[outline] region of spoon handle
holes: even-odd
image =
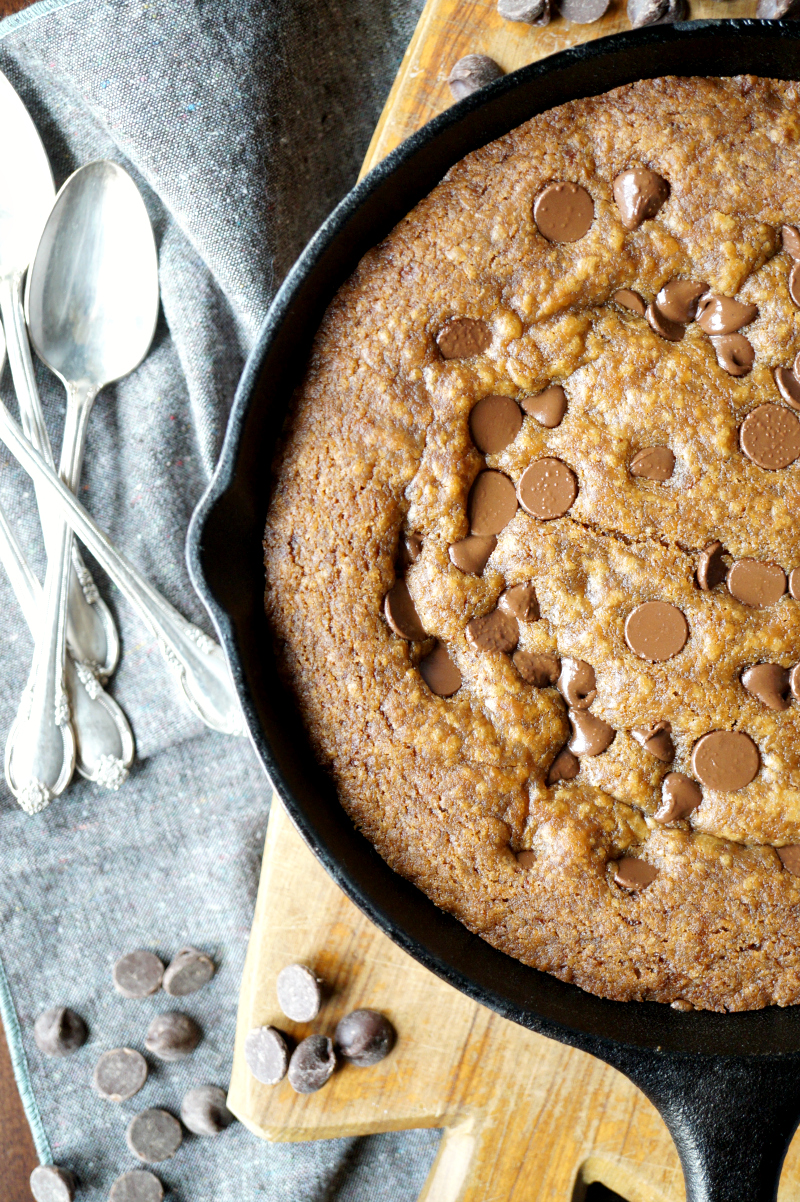
[[[163,656],[176,676],[191,709],[211,728],[231,735],[244,735],[246,730],[238,699],[222,650],[216,642],[182,616],[155,590],[114,546],[56,474],[46,465],[41,456],[27,441],[6,407],[0,401],[0,438],[33,480],[46,486],[53,503],[156,636]]]

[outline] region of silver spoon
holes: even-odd
[[[0,307],[8,344],[8,354],[25,434],[52,467],[54,462],[35,379],[24,318],[22,300],[23,281],[56,194],[47,157],[31,118],[9,81],[0,72],[0,162],[4,163],[0,180]],[[86,567],[75,549],[69,580],[68,625],[71,643],[79,659],[94,666],[103,677],[114,671],[119,655],[119,640],[111,614],[103,602]],[[38,504],[48,550],[56,544],[61,523],[53,521],[46,504]]]

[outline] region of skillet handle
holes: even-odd
[[[775,1202],[784,1157],[800,1118],[800,1058],[796,1055],[743,1057],[632,1053],[628,1048],[621,1057],[610,1057],[612,1063],[635,1082],[657,1107],[677,1146],[685,1178],[687,1202]]]

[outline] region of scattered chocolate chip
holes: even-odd
[[[499,395],[484,397],[472,408],[469,418],[470,433],[476,448],[484,454],[495,454],[500,452],[515,439],[521,428],[523,419],[519,405],[511,398]]]
[[[289,1061],[289,1050],[286,1038],[282,1032],[271,1026],[263,1026],[258,1028],[251,1029],[246,1038],[244,1048],[244,1058],[250,1073],[261,1083],[271,1085],[278,1083],[286,1074]]]
[[[384,615],[389,626],[400,637],[409,641],[423,641],[427,636],[411,597],[406,581],[402,578],[397,580],[384,598]]]
[[[686,19],[688,8],[686,0],[628,0],[627,7],[627,15],[633,29],[650,25],[670,23]]]
[[[714,336],[710,339],[714,348],[719,366],[725,371],[735,377],[747,375],[752,368],[755,358],[755,353],[751,344],[745,336],[737,333],[726,335]]]
[[[161,986],[164,973],[164,966],[160,959],[150,951],[139,949],[124,956],[115,963],[112,972],[114,987],[126,998],[142,998],[156,992]]]
[[[696,575],[698,586],[704,591],[709,591],[727,578],[727,568],[723,561],[722,556],[727,553],[719,541],[713,541],[700,553]]]
[[[679,1012],[692,1012],[695,1008],[692,1003],[683,999],[676,999],[669,1004],[671,1008]]]
[[[516,853],[516,860],[520,867],[526,870],[533,868],[536,862],[536,856],[534,852],[530,850],[522,850]]]
[[[794,261],[800,259],[800,230],[793,226],[785,224],[781,227],[782,246]]]
[[[567,182],[558,182],[548,186],[536,198],[533,211],[535,223],[543,237],[551,242],[574,242],[585,236],[594,221],[594,207],[592,199],[587,190],[578,184]],[[598,0],[603,4],[607,0]]]
[[[471,534],[483,536],[494,536],[500,533],[513,518],[517,509],[517,498],[513,483],[509,477],[498,471],[488,470],[479,473],[472,486],[468,501],[468,511]]]
[[[522,678],[533,687],[542,688],[555,685],[560,673],[560,660],[556,656],[539,653],[533,653],[523,650],[517,650],[512,657],[512,662]]]
[[[320,1035],[311,1035],[298,1044],[291,1057],[288,1070],[288,1080],[296,1092],[303,1094],[315,1092],[324,1086],[334,1072],[337,1060],[332,1041],[328,1038]]]
[[[394,1026],[383,1014],[371,1009],[357,1009],[343,1018],[336,1027],[334,1040],[336,1049],[341,1056],[352,1064],[362,1067],[369,1067],[383,1060],[392,1049],[396,1041],[396,1032]]]
[[[793,371],[784,367],[778,367],[773,371],[779,391],[788,404],[796,409],[800,409],[800,381]]]
[[[800,700],[800,664],[798,664],[790,671],[790,689],[793,696],[796,700]]]
[[[182,1144],[182,1130],[179,1121],[165,1109],[151,1108],[140,1113],[131,1120],[126,1131],[126,1142],[131,1153],[142,1161],[156,1163],[171,1158]]]
[[[461,100],[503,76],[504,72],[497,62],[487,55],[477,54],[469,54],[458,60],[452,68],[448,80],[451,92],[455,100]]]
[[[293,964],[283,968],[278,975],[276,985],[278,1003],[285,1016],[295,1022],[301,1023],[311,1021],[318,1015],[322,1001],[321,981],[310,968],[301,964]]]
[[[612,298],[617,304],[641,317],[645,316],[646,308],[646,304],[642,297],[637,292],[627,289],[621,289],[614,293]]]
[[[775,604],[785,594],[787,583],[785,573],[781,567],[774,564],[762,563],[748,558],[735,562],[728,573],[727,584],[729,591],[736,599],[749,606],[760,608]]]
[[[516,647],[519,636],[518,622],[514,616],[498,608],[485,615],[471,620],[466,626],[466,636],[473,649],[479,652],[493,652],[509,653]]]
[[[190,1132],[200,1136],[215,1137],[235,1121],[234,1115],[227,1109],[225,1092],[220,1086],[204,1085],[189,1090],[184,1096],[180,1112],[182,1122]]]
[[[684,338],[685,328],[683,324],[669,320],[653,304],[647,306],[645,315],[646,319],[653,330],[662,337],[670,341],[678,342]]]
[[[790,296],[796,306],[800,306],[800,270],[796,261],[790,271],[788,285]]]
[[[789,575],[789,594],[796,600],[800,600],[800,568],[794,568]]]
[[[633,168],[621,173],[614,179],[613,188],[614,198],[619,209],[623,226],[629,230],[637,228],[646,220],[654,217],[669,197],[669,184],[660,175],[646,168]]]
[[[585,661],[566,657],[561,660],[561,670],[557,683],[557,687],[569,706],[576,709],[588,709],[597,695],[595,672],[593,667]]]
[[[541,425],[548,429],[558,427],[566,412],[568,403],[565,391],[561,385],[552,385],[536,396],[524,398],[521,402],[522,409],[529,415],[534,417]]]
[[[449,550],[450,559],[459,570],[469,574],[480,575],[483,571],[489,559],[497,544],[497,539],[493,536],[485,536],[469,535],[464,539],[450,545]]]
[[[563,516],[570,508],[576,499],[578,490],[577,480],[573,470],[556,458],[546,457],[534,462],[526,468],[519,482],[516,494],[522,507],[531,515],[542,520],[549,520]]]
[[[657,446],[643,449],[635,455],[630,464],[630,471],[633,476],[663,482],[669,479],[674,471],[675,461],[675,455],[669,447]]]
[[[438,696],[445,697],[450,697],[461,687],[462,679],[460,671],[446,650],[441,644],[437,643],[433,650],[419,664],[420,673],[431,692]]]
[[[629,615],[625,623],[625,640],[632,651],[642,658],[654,662],[661,662],[671,659],[683,649],[689,636],[689,626],[683,613],[676,605],[661,601],[651,601],[637,606]]]
[[[697,783],[685,774],[677,772],[669,772],[662,781],[662,803],[653,818],[660,823],[664,824],[685,818],[702,803],[702,793]]]
[[[695,745],[692,755],[692,766],[695,776],[708,788],[725,792],[737,791],[751,782],[757,774],[760,766],[760,758],[757,746],[746,733],[731,731],[714,731],[703,736]]]
[[[522,583],[507,588],[500,597],[498,603],[498,608],[522,622],[531,622],[539,619],[539,608],[534,588],[531,583]]]
[[[148,1066],[144,1057],[138,1051],[125,1047],[105,1051],[98,1061],[93,1074],[93,1085],[102,1098],[115,1102],[125,1101],[134,1096],[144,1085],[148,1075]]]
[[[548,0],[498,0],[497,6],[498,14],[504,19],[509,21],[540,25],[546,23],[542,18],[546,16],[549,20],[549,7]]]
[[[34,1023],[34,1039],[38,1048],[45,1054],[55,1057],[65,1057],[77,1051],[87,1040],[88,1032],[85,1022],[77,1013],[67,1007],[54,1007],[40,1014]]]
[[[664,763],[670,763],[674,759],[675,749],[671,734],[671,724],[667,721],[660,721],[648,727],[638,727],[631,730],[632,737],[650,754]]]
[[[573,779],[578,775],[580,768],[580,763],[578,758],[568,747],[564,747],[555,758],[551,765],[546,778],[546,786],[551,786],[561,781],[568,781]]]
[[[194,1020],[184,1013],[173,1011],[156,1016],[149,1026],[145,1041],[146,1049],[161,1060],[169,1062],[183,1059],[194,1051],[201,1039],[201,1032]]]
[[[492,336],[486,324],[481,320],[464,317],[450,319],[435,337],[441,355],[447,360],[473,357],[486,351],[491,344]]]
[[[30,1177],[30,1188],[35,1202],[74,1202],[77,1184],[73,1175],[70,1171],[55,1165],[38,1165],[33,1171]]]
[[[659,312],[670,321],[686,324],[694,320],[697,314],[699,300],[708,290],[707,283],[678,279],[672,279],[659,292],[654,303]]]
[[[796,845],[789,845],[776,849],[778,855],[785,869],[795,876],[800,876],[800,846]]]
[[[611,0],[559,0],[559,9],[562,16],[566,21],[577,24],[588,24],[596,22],[607,12]]]
[[[400,549],[400,557],[401,567],[404,569],[416,562],[422,551],[423,541],[417,534],[406,534],[403,537]]]
[[[657,869],[642,859],[635,857],[622,857],[619,861],[612,865],[614,872],[614,880],[617,885],[631,891],[636,891],[644,889],[654,881],[657,875]]]
[[[133,1170],[123,1174],[113,1182],[109,1195],[109,1202],[163,1202],[164,1194],[163,1187],[159,1179],[147,1170]]]
[[[608,748],[614,740],[616,732],[608,723],[584,709],[573,709],[567,711],[572,728],[572,735],[568,744],[569,749],[575,756],[597,756]]]
[[[777,665],[764,663],[753,666],[746,670],[741,677],[743,687],[770,709],[782,711],[789,707],[788,697],[790,690],[790,671]]]
[[[743,303],[718,293],[708,292],[701,299],[697,308],[696,321],[708,335],[722,335],[731,334],[754,321],[758,313],[757,305]]]
[[[166,969],[163,979],[163,989],[171,996],[185,996],[199,990],[211,980],[216,972],[213,959],[191,946],[180,950]]]

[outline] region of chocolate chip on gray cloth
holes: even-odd
[[[163,1202],[164,1194],[163,1186],[157,1177],[147,1170],[133,1170],[123,1174],[113,1182],[109,1195],[109,1202]]]
[[[781,228],[782,247],[794,261],[800,260],[800,230],[796,227],[785,223]]]
[[[485,615],[471,620],[466,627],[467,639],[473,649],[479,652],[492,652],[509,653],[516,647],[519,637],[519,629],[516,617],[498,608]]]
[[[427,636],[412,599],[405,579],[399,578],[385,596],[383,609],[386,620],[393,632],[403,639],[409,641],[423,641]]]
[[[662,314],[654,304],[649,304],[646,310],[645,317],[652,329],[659,335],[667,340],[676,342],[683,339],[685,332],[685,326],[681,323],[670,320]]]
[[[735,377],[747,375],[752,368],[755,358],[755,351],[751,344],[745,336],[739,333],[715,336],[710,339],[715,350],[719,366],[725,371]]]
[[[276,989],[278,1004],[286,1017],[300,1023],[312,1021],[318,1015],[322,1001],[321,981],[311,969],[302,964],[286,965],[279,973],[276,982]]]
[[[727,792],[737,791],[751,782],[757,774],[760,766],[760,756],[757,746],[746,733],[738,731],[713,731],[701,737],[695,745],[692,755],[692,769],[697,778],[710,789]]]
[[[683,613],[676,605],[661,601],[650,601],[637,606],[628,616],[625,623],[624,632],[626,643],[635,654],[651,662],[661,662],[671,659],[683,649],[689,636],[689,626]]]
[[[663,446],[645,448],[638,452],[631,461],[629,470],[634,477],[648,479],[659,482],[664,482],[672,476],[675,464],[675,455],[669,447]]]
[[[698,586],[704,591],[709,591],[726,579],[728,570],[722,558],[726,552],[720,541],[716,540],[705,547],[699,557],[696,575]]]
[[[533,210],[534,220],[541,235],[550,242],[574,242],[583,237],[589,230],[594,220],[594,204],[588,191],[580,185],[563,181],[550,184],[536,197]]]
[[[84,1044],[89,1036],[85,1021],[74,1011],[65,1007],[54,1007],[38,1015],[34,1025],[34,1039],[38,1048],[47,1055],[55,1057],[64,1057],[72,1054]]]
[[[449,546],[449,556],[453,564],[460,570],[468,574],[481,575],[489,559],[497,544],[496,536],[488,536],[468,535],[467,537]]]
[[[553,655],[517,650],[512,657],[512,663],[522,678],[533,687],[542,688],[555,685],[560,673],[560,659]]]
[[[182,1122],[191,1133],[201,1136],[215,1137],[235,1121],[235,1117],[228,1109],[226,1103],[226,1093],[220,1086],[204,1085],[189,1090],[184,1096],[180,1112]]]
[[[491,332],[482,320],[462,317],[452,319],[445,324],[436,336],[437,347],[444,359],[459,359],[473,357],[485,351],[491,344]]]
[[[438,696],[445,697],[450,697],[461,687],[462,677],[459,669],[440,642],[433,649],[419,664],[419,671],[431,692]]]
[[[213,960],[207,955],[192,947],[185,947],[178,952],[165,971],[162,984],[166,993],[174,997],[186,996],[199,990],[211,980],[216,972]]]
[[[577,24],[590,24],[600,19],[608,9],[611,0],[559,0],[559,10],[564,20]]]
[[[800,600],[800,568],[794,568],[789,575],[789,592],[793,599]]]
[[[766,706],[780,712],[789,708],[790,678],[790,670],[775,664],[763,663],[749,668],[743,673],[741,679],[743,687]]]
[[[793,370],[778,366],[774,371],[774,376],[779,390],[785,401],[793,408],[800,409],[800,381]]]
[[[709,292],[702,296],[698,305],[696,319],[701,328],[709,335],[721,335],[732,334],[754,321],[758,314],[757,305],[739,302],[732,298],[718,293]]]
[[[470,434],[477,449],[485,454],[497,454],[514,441],[521,428],[523,419],[519,405],[510,397],[499,395],[490,395],[477,402],[470,412],[469,421]]]
[[[493,470],[486,470],[479,473],[472,486],[468,500],[468,513],[471,533],[482,536],[497,536],[517,513],[517,497],[512,480],[501,472]]]
[[[286,1074],[289,1061],[289,1048],[285,1035],[275,1027],[263,1026],[250,1030],[245,1040],[244,1051],[244,1058],[250,1072],[260,1083],[270,1085],[277,1084]]]
[[[679,279],[672,279],[658,292],[654,305],[663,316],[671,321],[685,324],[694,320],[697,314],[699,299],[708,292],[708,283]]]
[[[665,179],[650,169],[644,168],[632,168],[617,175],[613,183],[613,195],[619,210],[623,226],[629,230],[639,227],[645,220],[654,218],[669,196],[669,185]]]
[[[520,402],[523,410],[546,428],[556,428],[563,419],[567,409],[567,399],[565,391],[561,385],[552,385],[536,396],[526,397]]]
[[[614,872],[614,880],[617,885],[630,891],[637,891],[645,888],[653,882],[657,875],[657,869],[645,861],[636,857],[622,857],[619,861],[612,865]]]
[[[662,781],[662,802],[654,817],[659,823],[664,824],[684,818],[694,811],[702,802],[702,793],[697,783],[685,774],[677,772],[669,772]]]
[[[157,1163],[171,1158],[181,1145],[183,1136],[180,1123],[174,1116],[165,1110],[157,1108],[152,1108],[141,1112],[130,1121],[126,1133],[126,1142],[129,1149],[138,1159],[147,1162]]]
[[[521,505],[526,512],[541,520],[550,520],[563,516],[570,508],[576,499],[578,491],[577,479],[572,469],[556,458],[546,457],[536,461],[528,466],[520,479],[517,489],[517,496]]]
[[[776,848],[777,853],[785,869],[795,876],[800,876],[800,846],[796,845],[788,845],[780,848]]]
[[[33,1169],[30,1179],[30,1190],[36,1202],[74,1202],[77,1184],[74,1175],[68,1170],[55,1165],[40,1165]]]
[[[551,786],[561,781],[568,781],[573,779],[578,775],[580,768],[580,763],[577,757],[568,747],[564,747],[555,758],[551,765],[546,778],[546,785]]]
[[[148,1075],[148,1066],[146,1060],[138,1051],[125,1047],[105,1051],[98,1061],[93,1074],[93,1085],[100,1095],[110,1101],[119,1102],[127,1100],[136,1094],[144,1085]]]
[[[597,695],[595,672],[593,667],[583,660],[566,657],[561,660],[561,669],[557,684],[557,688],[567,702],[568,706],[578,709],[588,709]]]
[[[497,5],[498,14],[505,20],[537,25],[546,24],[549,19],[549,0],[498,0]]]
[[[800,456],[800,421],[793,413],[779,405],[765,404],[757,407],[748,414],[740,429],[740,445],[745,455],[759,466],[768,470],[779,470],[787,467]]]
[[[777,603],[786,591],[787,584],[786,575],[780,566],[748,559],[735,561],[727,576],[727,586],[731,594],[744,604],[758,609]]]
[[[298,1044],[291,1057],[287,1074],[289,1082],[296,1092],[303,1094],[315,1092],[325,1085],[335,1070],[337,1061],[333,1043],[329,1038],[319,1035],[311,1035]]]
[[[529,583],[522,583],[509,587],[503,592],[498,601],[498,608],[514,617],[519,621],[530,622],[538,620],[539,616],[539,608],[533,584]]]
[[[639,293],[629,289],[621,289],[614,293],[612,298],[617,304],[641,317],[645,316],[647,305]]]
[[[479,54],[470,54],[461,58],[454,64],[448,77],[448,81],[452,95],[456,101],[461,100],[504,75],[504,71],[496,61],[487,55]]]
[[[571,708],[567,713],[572,727],[572,735],[568,743],[569,750],[577,756],[596,756],[605,751],[613,742],[616,732],[609,724],[587,710]]]
[[[396,1041],[396,1031],[391,1022],[382,1014],[374,1010],[365,1008],[355,1010],[343,1018],[337,1025],[334,1038],[335,1048],[343,1058],[355,1065],[362,1067],[369,1067],[383,1060],[392,1049]]]
[[[138,949],[120,958],[113,966],[112,975],[115,988],[125,997],[132,999],[146,997],[156,992],[161,986],[164,973],[164,965],[156,955],[148,950]]]
[[[662,720],[648,727],[638,727],[631,730],[632,737],[651,755],[663,762],[670,763],[674,759],[675,749],[671,734],[671,725],[667,720]]]
[[[184,1013],[173,1011],[156,1016],[150,1024],[145,1041],[146,1049],[161,1060],[169,1062],[183,1059],[194,1051],[201,1039],[201,1032],[194,1020]]]

